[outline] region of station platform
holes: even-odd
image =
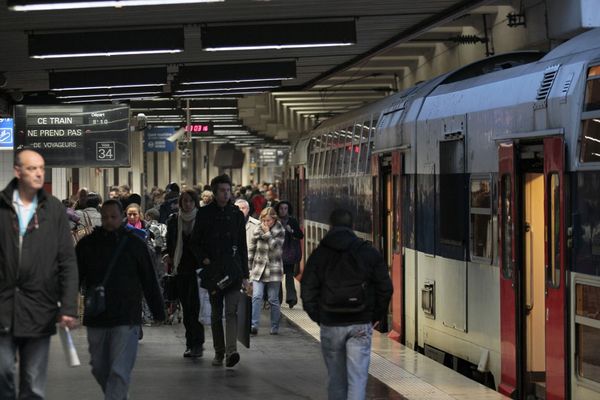
[[[140,343],[137,360],[130,389],[130,399],[168,399],[191,398],[214,399],[326,399],[326,371],[318,345],[319,329],[299,307],[292,309],[282,307],[283,316],[279,336],[268,335],[268,314],[264,311],[258,336],[252,337],[250,350],[238,344],[241,360],[235,368],[212,367],[211,362],[213,355],[210,327],[206,326],[205,356],[197,359],[184,359],[182,355],[185,341],[183,324],[144,327],[144,337]],[[502,395],[474,382],[446,367],[399,344],[376,332],[374,336],[367,400],[389,399],[393,400],[410,399],[435,400],[506,399]],[[91,375],[85,327],[72,332],[82,365],[75,368],[67,367],[58,337],[52,339],[48,377],[47,400],[57,400],[69,397],[85,400],[102,399],[101,390]]]

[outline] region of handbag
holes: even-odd
[[[86,290],[84,304],[85,304],[84,313],[84,318],[95,317],[106,311],[106,304],[105,285],[116,262],[118,257],[125,245],[129,237],[125,236],[120,242],[112,257],[102,282],[98,285],[89,287]]]
[[[291,238],[289,240],[285,240],[282,251],[282,260],[283,264],[296,264],[300,262],[302,258],[301,244],[299,240]]]
[[[93,225],[92,224],[91,219],[87,213],[87,212],[83,211],[83,223],[77,223],[76,227],[72,229],[72,234],[75,244],[84,237],[91,233],[93,229]]]

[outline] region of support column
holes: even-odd
[[[168,162],[170,153],[166,152],[159,152],[157,157],[158,161],[158,186],[164,189],[169,182],[169,169],[170,167]]]
[[[52,168],[52,194],[59,199],[65,199],[68,197],[67,176],[67,168]]]

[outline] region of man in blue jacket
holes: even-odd
[[[353,225],[352,213],[343,209],[338,209],[333,211],[330,217],[330,230],[307,260],[301,284],[301,294],[304,309],[312,320],[319,324],[321,329],[321,346],[328,373],[328,400],[363,400],[365,396],[368,374],[373,328],[384,318],[393,290],[387,266],[381,255],[373,246],[357,237],[352,229]]]
[[[27,399],[44,399],[45,392],[50,336],[56,333],[56,323],[71,328],[76,327],[77,305],[77,269],[72,239],[64,206],[60,201],[43,190],[45,165],[43,157],[35,151],[26,149],[16,152],[14,160],[15,177],[0,194],[0,400]],[[18,397],[15,382],[17,353],[19,359],[20,369]]]

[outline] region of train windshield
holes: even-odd
[[[589,67],[586,88],[582,126],[581,149],[580,162],[600,162],[600,66]]]

